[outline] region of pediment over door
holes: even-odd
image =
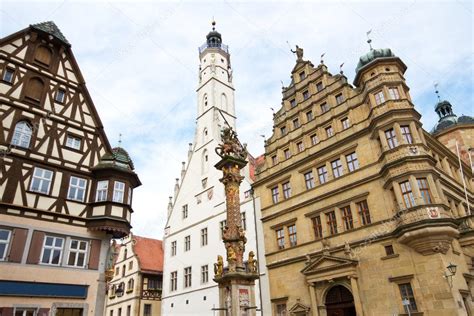
[[[289,310],[289,314],[292,315],[298,316],[303,315],[309,315],[310,307],[305,305],[298,302],[297,301]]]
[[[305,268],[300,271],[306,276],[307,281],[311,282],[328,281],[337,278],[343,277],[352,276],[356,275],[356,269],[358,264],[357,260],[347,258],[328,255],[320,255],[309,262]]]

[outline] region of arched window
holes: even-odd
[[[15,126],[13,137],[11,143],[13,145],[25,148],[29,148],[30,143],[32,134],[32,128],[28,122],[26,121],[19,121]]]
[[[51,62],[52,56],[52,51],[47,47],[42,45],[42,46],[37,47],[35,54],[35,61],[37,61],[41,63],[42,64],[49,66]]]
[[[202,173],[206,173],[208,170],[208,164],[209,166],[208,159],[209,161],[208,153],[207,149],[204,149],[202,155]]]
[[[227,96],[223,93],[222,92],[221,99],[221,109],[225,111],[228,111],[228,107]]]
[[[26,91],[25,96],[28,98],[33,100],[37,102],[40,102],[42,97],[44,88],[44,84],[42,80],[38,78],[31,78],[28,83],[26,87]]]
[[[207,141],[208,137],[208,130],[206,126],[203,130],[202,138],[202,142],[205,143]]]
[[[130,278],[127,285],[127,289],[128,291],[132,291],[134,286],[134,279],[132,278]]]
[[[124,261],[127,257],[127,252],[128,252],[126,248],[124,251]]]

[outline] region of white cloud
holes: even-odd
[[[116,145],[119,133],[124,134],[123,145],[131,154],[143,184],[135,193],[133,223],[136,233],[161,238],[165,219],[168,196],[173,192],[174,180],[180,173],[181,161],[186,160],[188,143],[193,141],[196,110],[195,90],[197,86],[198,54],[197,48],[204,42],[213,15],[226,44],[230,46],[236,92],[236,106],[238,117],[238,130],[241,140],[249,143],[249,147],[254,156],[263,153],[263,139],[258,135],[263,134],[268,138],[272,131],[272,114],[270,107],[279,110],[281,101],[281,80],[287,86],[294,60],[287,43],[298,44],[305,49],[305,57],[317,65],[322,52],[326,53],[324,60],[332,73],[337,73],[343,61],[345,75],[352,81],[359,56],[368,51],[365,33],[372,28],[373,47],[389,47],[409,66],[405,77],[417,109],[422,115],[426,129],[431,129],[437,119],[432,109],[436,100],[432,86],[434,81],[439,82],[441,95],[452,101],[456,113],[472,114],[473,94],[473,38],[472,5],[468,2],[438,2],[414,1],[392,2],[316,2],[238,3],[230,2],[212,3],[170,2],[129,2],[3,2],[1,17],[2,36],[12,33],[30,24],[53,19],[71,44],[111,143]]]

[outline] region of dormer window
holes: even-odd
[[[59,89],[56,94],[55,99],[56,102],[60,103],[64,103],[65,99],[65,92],[66,94],[65,90]]]
[[[125,188],[125,183],[119,181],[115,181],[114,184],[113,198],[113,202],[122,203],[123,203],[124,192]]]
[[[107,201],[108,181],[106,180],[103,181],[99,181],[97,184],[96,197],[96,202]]]
[[[300,80],[304,80],[306,77],[306,75],[304,71],[299,74],[300,78]]]
[[[13,83],[14,71],[14,70],[10,68],[6,68],[4,71],[2,79],[4,82]]]

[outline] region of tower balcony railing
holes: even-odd
[[[222,50],[227,53],[229,53],[228,49],[228,45],[227,45],[220,43],[210,43],[206,42],[206,43],[199,47],[199,53],[201,54],[205,49],[210,48],[218,48]]]

